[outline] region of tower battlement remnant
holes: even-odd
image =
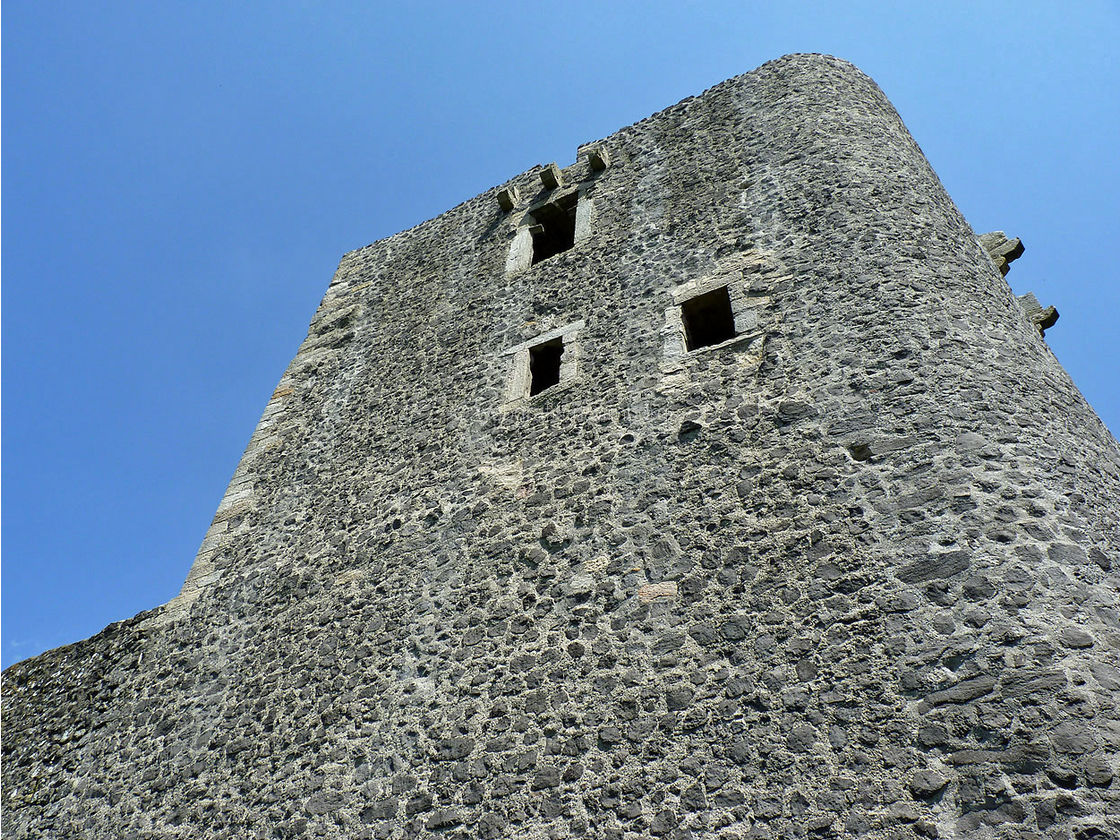
[[[1043,342],[1041,307],[1019,304],[1000,272],[1022,250],[1004,236],[978,241],[878,86],[851,65],[827,56],[779,58],[582,148],[572,166],[536,167],[424,223],[344,256],[301,346],[271,398],[178,598],[88,639],[17,664],[4,671],[3,837],[208,838],[393,838],[1102,837],[1119,835],[1120,450]]]

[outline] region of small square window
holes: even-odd
[[[561,359],[564,352],[563,337],[558,337],[549,341],[534,346],[529,349],[530,385],[530,396],[535,395],[559,383],[561,376]]]
[[[501,407],[503,411],[525,404],[540,394],[546,394],[544,406],[552,402],[547,398],[570,387],[578,380],[578,362],[580,354],[580,343],[576,337],[584,325],[584,321],[576,321],[548,331],[504,351],[501,356],[510,357],[504,400]]]
[[[686,342],[686,349],[690,351],[728,341],[736,336],[734,317],[727,286],[723,286],[681,302],[681,312]]]
[[[546,204],[532,211],[532,218],[535,223],[532,228],[532,265],[574,247],[578,194],[574,193],[568,196]]]

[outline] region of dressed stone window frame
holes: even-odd
[[[507,410],[515,407],[532,404],[550,397],[577,384],[580,380],[579,360],[581,348],[577,336],[585,325],[583,319],[542,333],[505,351],[501,355],[509,360],[509,369],[502,409]],[[558,340],[562,341],[563,353],[560,359],[559,382],[535,394],[530,394],[532,383],[531,358],[533,348]]]
[[[557,257],[576,249],[591,236],[594,214],[594,204],[587,190],[580,186],[560,187],[545,199],[525,209],[517,221],[504,272],[508,275],[519,273],[540,265],[545,265]],[[533,259],[533,228],[539,223],[534,213],[548,212],[561,213],[564,205],[575,198],[576,204],[573,246],[534,264]]]
[[[748,345],[760,335],[758,307],[760,301],[750,294],[743,281],[741,272],[735,272],[730,275],[721,274],[689,281],[670,290],[672,304],[664,310],[665,322],[662,332],[662,346],[663,356],[666,360],[683,359],[742,345]],[[687,336],[683,313],[684,303],[726,287],[731,309],[735,335],[725,341],[688,350]]]

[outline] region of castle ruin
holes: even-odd
[[[1103,838],[1120,836],[1120,604],[1120,450],[1043,341],[1057,313],[1014,295],[1001,275],[1022,245],[999,235],[977,239],[878,86],[847,62],[803,54],[770,62],[579,150],[574,165],[535,167],[429,221],[344,256],[302,344],[267,405],[179,596],[173,602],[6,669],[3,687],[3,837],[8,838],[549,838]]]

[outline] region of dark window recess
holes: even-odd
[[[533,225],[532,230],[533,247],[532,265],[557,254],[570,249],[574,246],[576,210],[579,195],[574,193],[567,197],[544,205],[532,212]]]
[[[532,347],[529,351],[529,361],[531,378],[530,395],[535,395],[554,385],[558,384],[560,380],[561,360],[564,350],[562,338],[557,338]]]
[[[691,351],[696,349],[721,343],[735,337],[734,319],[727,286],[724,286],[685,301],[681,305],[687,350]]]

